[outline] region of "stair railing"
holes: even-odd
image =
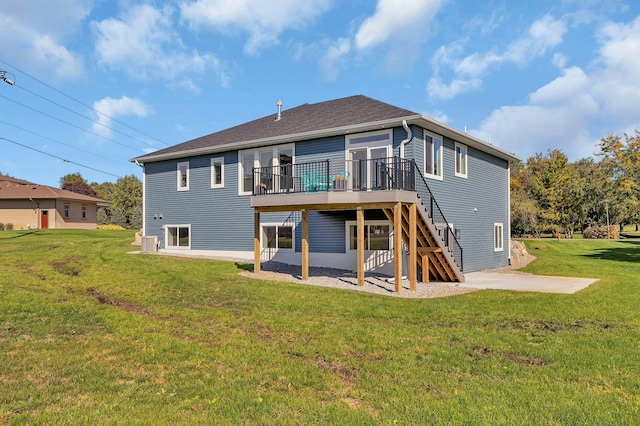
[[[440,234],[441,239],[450,252],[461,271],[463,271],[463,250],[458,241],[453,230],[447,221],[424,177],[414,160],[411,160],[413,164],[413,168],[415,177],[415,189],[432,222]]]

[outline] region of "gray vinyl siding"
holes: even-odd
[[[158,235],[161,249],[165,247],[163,227],[168,224],[175,225],[191,225],[191,250],[230,250],[253,251],[253,211],[250,206],[250,196],[238,196],[238,154],[234,152],[145,164],[145,235]],[[224,188],[211,188],[211,173],[210,169],[211,158],[224,158]],[[177,191],[177,163],[189,161],[189,191]],[[271,213],[261,215],[261,223],[282,223],[290,213]]]
[[[461,236],[459,242],[463,248],[464,272],[469,272],[500,267],[508,265],[509,253],[509,242],[508,162],[467,146],[467,178],[455,177],[455,141],[444,137],[443,164],[443,180],[424,178],[449,223],[460,230]],[[423,129],[415,128],[410,148],[404,148],[407,158],[411,152],[424,176],[424,156]],[[503,252],[495,252],[493,247],[494,223],[502,223],[504,227]]]
[[[253,251],[253,211],[250,206],[250,195],[238,195],[238,151],[222,153],[145,164],[145,235],[158,235],[161,249],[165,247],[163,227],[168,224],[179,225],[191,225],[191,250],[206,250]],[[508,162],[468,147],[468,178],[455,177],[454,141],[444,137],[443,158],[443,181],[425,178],[448,222],[461,231],[461,243],[464,255],[464,271],[469,272],[508,265],[509,245]],[[355,220],[355,211],[345,212],[310,212],[309,227],[310,251],[321,253],[345,253],[345,220]],[[345,159],[345,135],[295,143],[295,163]],[[414,161],[424,174],[424,157],[423,128],[411,126],[412,140],[405,145],[405,157]],[[224,188],[210,188],[210,160],[224,157]],[[177,163],[189,160],[190,179],[188,191],[177,191]],[[493,223],[504,223],[504,251],[494,253],[493,244]],[[407,136],[406,129],[399,127],[392,130],[393,155],[399,155],[400,144]],[[261,223],[282,224],[289,216],[290,212],[261,214]],[[301,226],[295,230],[295,250],[301,251]],[[383,213],[366,211],[366,220],[385,219]]]

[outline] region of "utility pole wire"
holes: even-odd
[[[155,149],[155,146],[147,142],[136,137],[120,131],[109,126],[105,124],[84,115],[58,103],[45,97],[18,85],[15,86],[29,93],[55,105],[90,121],[103,127],[144,144]]]
[[[94,111],[99,114],[112,120],[124,126],[141,134],[159,142],[165,146],[170,146],[167,143],[155,137],[150,135],[127,124],[119,120],[101,112],[77,99],[42,81],[33,76],[1,59],[0,58],[0,62],[1,62],[11,67],[21,73],[38,82],[47,87],[72,100]]]
[[[119,178],[123,177],[112,173],[101,170],[88,166],[69,160],[54,155],[31,147],[12,140],[4,137],[0,137],[0,140],[4,140],[9,142],[20,146],[37,152],[66,162],[72,164],[88,169],[101,173],[105,174]]]
[[[24,107],[61,122],[77,129],[103,139],[137,152],[138,150],[129,146],[91,131],[82,128],[64,120],[58,118],[42,111],[36,109],[27,105],[12,99],[2,95],[0,97],[8,100]]]
[[[74,146],[60,141],[52,138],[32,131],[13,124],[0,119],[0,123],[1,123],[14,128],[33,135],[68,147],[79,151],[88,154],[92,155],[98,158],[112,162],[116,164],[120,163],[119,161],[102,156],[94,153]]]

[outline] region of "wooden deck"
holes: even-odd
[[[260,213],[272,212],[302,211],[302,221],[301,274],[303,281],[309,277],[308,211],[351,210],[356,212],[357,226],[357,273],[358,285],[364,285],[365,252],[364,235],[365,231],[364,210],[382,210],[393,226],[394,233],[402,238],[394,238],[393,253],[402,253],[402,241],[409,249],[409,269],[408,274],[411,290],[415,290],[418,282],[418,267],[422,270],[421,281],[427,283],[432,279],[439,281],[454,282],[464,282],[464,275],[435,225],[424,208],[416,192],[401,190],[384,190],[386,191],[322,192],[251,196],[251,205],[254,209],[254,272],[260,274]],[[395,291],[400,293],[403,273],[401,256],[394,256],[394,269]]]

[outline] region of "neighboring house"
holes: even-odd
[[[65,190],[44,185],[40,185],[23,180],[0,175],[0,223],[7,224],[12,224],[14,229],[35,229],[58,228],[97,229],[97,207],[110,205],[107,201],[97,198],[80,194]]]
[[[260,261],[274,260],[302,266],[302,277],[306,278],[309,266],[324,266],[358,271],[359,282],[364,283],[364,270],[380,271],[399,278],[408,267],[412,288],[419,273],[423,280],[464,281],[463,272],[507,266],[509,262],[509,195],[510,163],[518,159],[514,155],[423,115],[362,96],[353,96],[330,101],[303,105],[282,112],[279,101],[277,113],[133,159],[144,167],[143,214],[144,236],[157,236],[159,249],[168,252],[229,256],[258,260],[254,266],[259,273]]]

